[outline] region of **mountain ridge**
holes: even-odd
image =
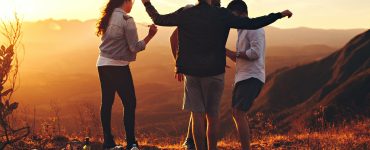
[[[266,84],[267,87],[263,90],[257,101],[257,105],[252,108],[253,112],[270,110],[273,113],[277,113],[274,117],[280,127],[286,129],[294,128],[296,129],[314,125],[317,118],[311,115],[321,109],[325,115],[320,117],[331,123],[339,123],[346,120],[351,120],[351,117],[360,116],[370,116],[370,104],[369,100],[370,96],[370,78],[369,73],[370,69],[370,29],[352,39],[340,50],[320,60],[304,65],[282,69],[270,75]],[[343,110],[353,111],[357,113],[345,114]],[[344,101],[349,98],[352,101]]]

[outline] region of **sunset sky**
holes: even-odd
[[[304,27],[332,29],[369,28],[370,14],[370,0],[358,0],[354,1],[344,0],[248,0],[250,15],[254,17],[267,14],[271,12],[281,11],[288,8],[292,10],[295,14],[294,18],[290,20],[279,21],[278,23],[273,24],[273,26],[284,28]],[[0,0],[0,14],[2,19],[7,19],[15,9],[25,21],[34,21],[47,19],[51,18],[56,19],[77,19],[82,21],[99,18],[101,9],[108,0]],[[160,13],[168,13],[174,11],[183,6],[196,3],[196,0],[151,0],[155,7],[156,6]],[[136,0],[133,10],[131,14],[137,22],[144,22],[149,23],[151,21],[145,12],[140,0]],[[226,6],[231,0],[222,0],[222,6]]]

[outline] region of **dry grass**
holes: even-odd
[[[364,121],[350,124],[343,127],[332,128],[322,131],[318,132],[293,134],[277,135],[262,136],[262,138],[257,140],[252,140],[252,149],[343,149],[347,150],[348,149],[365,150],[370,149],[370,121]],[[219,143],[220,149],[240,149],[239,143],[234,140],[224,140]]]
[[[348,149],[365,150],[370,149],[370,121],[364,121],[350,124],[345,126],[327,129],[323,131],[317,132],[293,134],[276,135],[272,134],[264,136],[258,136],[262,138],[252,140],[252,149],[342,149],[346,150]],[[68,143],[74,140],[81,146],[83,137],[70,137],[56,136],[50,139],[41,136],[37,137],[31,137],[17,144],[26,149],[34,148],[43,149],[62,149],[62,147],[66,147],[69,149]],[[184,138],[179,138],[161,137],[163,138],[144,136],[146,137],[138,137],[143,150],[175,149],[181,149],[181,143]],[[227,139],[222,139],[218,144],[220,150],[236,150],[241,149],[237,139],[229,138]],[[100,149],[101,145],[101,139],[93,138],[94,144],[94,149]],[[120,139],[116,142],[125,145],[124,140]],[[44,147],[39,147],[40,143],[44,144]],[[22,148],[20,147],[12,147],[15,149]]]

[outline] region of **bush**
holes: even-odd
[[[18,127],[12,124],[10,118],[9,118],[12,114],[18,107],[19,103],[11,101],[11,97],[14,92],[14,89],[17,77],[18,71],[18,61],[16,53],[18,42],[21,36],[21,22],[15,14],[15,21],[7,23],[2,22],[1,34],[5,37],[9,46],[5,47],[3,44],[0,48],[0,127],[1,125],[0,134],[0,149],[5,149],[6,146],[15,144],[27,136],[30,132],[29,127]]]

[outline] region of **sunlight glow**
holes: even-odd
[[[255,17],[268,14],[267,13],[281,11],[287,9],[291,9],[295,15],[292,19],[278,22],[273,24],[273,26],[284,28],[307,27],[313,28],[336,29],[363,28],[369,28],[368,21],[370,18],[370,9],[368,9],[370,2],[369,0],[359,0],[355,2],[346,0],[337,0],[335,6],[329,1],[316,0],[306,1],[286,0],[282,1],[264,0],[245,0],[248,4],[248,6],[251,17]],[[50,19],[51,18],[57,20],[65,19],[68,20],[79,20],[84,21],[99,18],[102,9],[108,0],[0,0],[0,18],[9,20],[15,10],[24,21],[34,21]],[[189,4],[193,4],[197,3],[197,0],[152,0],[153,5],[155,5],[159,12],[163,14],[169,13],[175,11],[179,8]],[[141,3],[141,0],[136,0],[131,14],[137,22],[151,23],[151,20],[146,13],[145,9]],[[221,0],[222,6],[226,7],[231,0]]]
[[[32,13],[32,8],[33,8],[30,2],[32,0],[27,1],[21,0],[0,0],[0,19],[4,21],[10,21],[14,19],[15,14],[22,19],[27,13]]]
[[[14,15],[15,11],[14,7],[10,7],[13,5],[14,6],[11,2],[12,1],[6,0],[0,0],[0,19],[6,21],[11,20]]]

